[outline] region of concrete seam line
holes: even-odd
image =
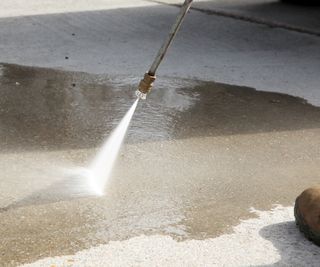
[[[315,36],[320,37],[320,32],[292,25],[279,22],[275,21],[271,21],[254,17],[244,15],[232,12],[228,12],[221,10],[216,10],[218,9],[212,10],[204,9],[196,7],[192,7],[189,9],[193,10],[209,15],[213,15],[230,18],[234,19],[248,22],[256,24],[263,25],[273,28],[279,28],[284,29],[290,31],[306,34]],[[146,0],[149,2],[157,3],[159,4],[177,7],[181,8],[181,5],[177,4],[171,4],[159,1],[153,0]]]

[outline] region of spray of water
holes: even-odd
[[[99,195],[103,195],[106,185],[109,179],[110,175],[123,141],[129,125],[135,110],[138,103],[138,99],[137,99],[118,125],[116,129],[112,132],[110,136],[105,142],[90,166],[88,174],[89,184],[91,188],[95,193]]]

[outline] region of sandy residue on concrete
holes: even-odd
[[[297,229],[293,220],[293,211],[292,207],[286,207],[278,206],[269,211],[251,211],[257,214],[257,218],[245,220],[234,228],[234,233],[204,240],[190,240],[182,242],[178,242],[174,240],[169,236],[156,235],[152,236],[139,236],[123,241],[114,241],[106,245],[102,245],[67,256],[48,258],[41,260],[31,264],[23,265],[24,267],[51,266],[233,266],[270,265],[276,263],[285,266],[318,266],[320,258],[319,248],[303,238]]]

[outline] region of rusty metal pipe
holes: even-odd
[[[138,88],[136,92],[137,97],[141,98],[142,99],[146,99],[146,96],[150,91],[156,78],[155,74],[159,66],[163,59],[166,54],[169,47],[177,33],[187,13],[190,8],[193,1],[194,0],[185,0],[185,1],[181,7],[180,11],[177,17],[175,22],[172,26],[170,30],[169,34],[159,50],[157,55],[154,60],[149,70],[144,76],[144,77],[140,82]]]

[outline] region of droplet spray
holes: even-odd
[[[95,194],[99,195],[103,195],[106,186],[110,178],[111,173],[119,152],[124,139],[131,120],[137,106],[139,99],[136,99],[132,106],[125,115],[117,127],[113,131],[109,137],[102,146],[100,150],[94,159],[89,167],[88,176],[89,183],[90,187]]]

